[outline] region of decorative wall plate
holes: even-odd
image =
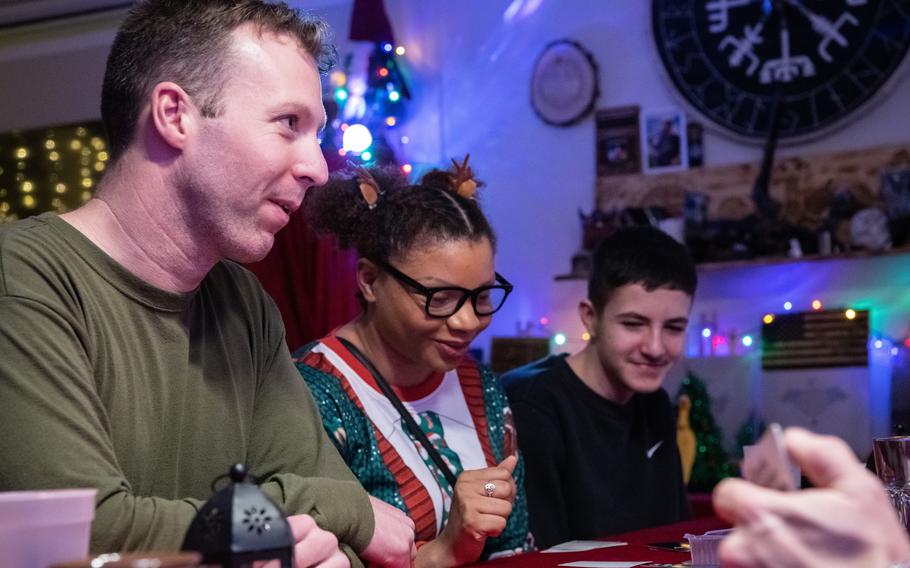
[[[540,118],[546,123],[557,126],[568,126],[576,123],[586,116],[593,108],[599,93],[597,65],[592,55],[577,42],[569,40],[558,40],[546,46],[536,62],[532,73],[530,98],[532,106]]]

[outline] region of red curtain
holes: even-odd
[[[333,329],[354,318],[361,311],[356,296],[354,269],[357,255],[352,251],[338,251],[333,238],[318,237],[307,227],[300,209],[292,215],[289,224],[277,234],[274,246],[264,260],[246,266],[258,277],[266,291],[273,297],[282,315],[287,333],[287,344],[292,351],[308,342],[322,337]]]
[[[349,38],[355,41],[365,41],[395,44],[394,35],[384,5],[384,0],[355,0],[352,10]]]

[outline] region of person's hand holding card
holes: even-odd
[[[760,486],[783,491],[791,491],[799,488],[799,468],[794,465],[788,455],[784,444],[783,431],[780,425],[773,422],[754,446],[744,446],[744,459],[742,465],[743,478]]]
[[[910,560],[910,541],[904,528],[899,522],[881,482],[864,467],[844,441],[830,436],[820,436],[799,428],[788,428],[777,442],[770,442],[772,448],[779,444],[813,484],[813,488],[797,491],[782,491],[765,487],[739,479],[725,479],[714,489],[713,502],[717,514],[735,525],[737,529],[720,544],[719,553],[721,564],[739,568],[776,567],[780,566],[842,568],[861,566],[879,567],[902,565]],[[749,475],[767,485],[785,487],[788,483],[780,465],[776,449],[770,453],[760,449],[758,456],[749,468]]]

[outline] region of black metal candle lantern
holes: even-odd
[[[254,562],[262,560],[279,560],[282,568],[292,568],[294,543],[290,526],[279,506],[267,496],[255,485],[249,482],[245,466],[237,463],[229,470],[230,485],[214,494],[196,514],[187,533],[181,549],[199,551],[203,556],[203,564],[211,564],[228,568],[238,568],[252,566]]]

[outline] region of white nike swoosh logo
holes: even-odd
[[[663,444],[663,440],[660,440],[650,448],[647,450],[646,455],[648,459],[651,459],[654,454],[659,447]]]

